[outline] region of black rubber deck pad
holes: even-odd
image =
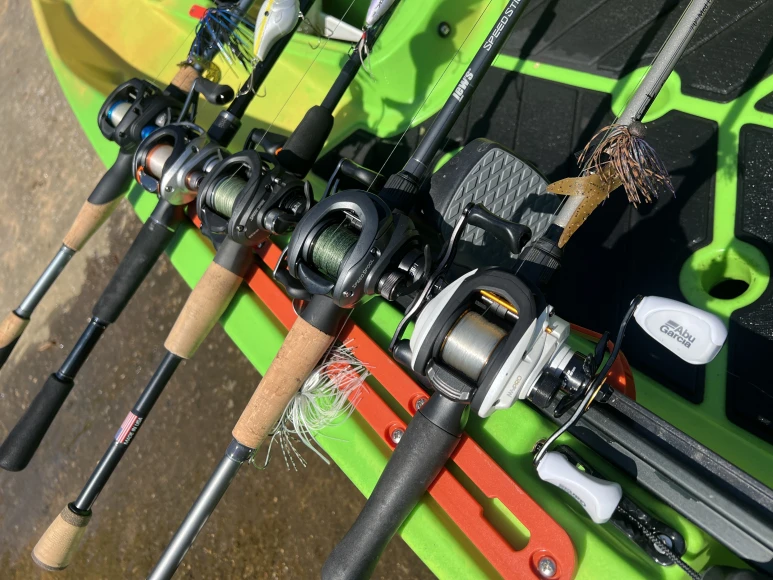
[[[682,0],[533,0],[505,46],[504,54],[557,65],[614,78],[621,78],[639,67],[649,65],[689,1]],[[725,103],[739,96],[773,71],[773,3],[766,0],[716,0],[677,65],[676,70],[682,80],[682,90],[685,94]]]

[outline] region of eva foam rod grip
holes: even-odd
[[[50,571],[64,570],[69,564],[72,557],[79,547],[91,517],[91,512],[79,513],[68,504],[46,530],[32,551],[32,559],[39,566]]]
[[[606,523],[614,513],[622,497],[622,487],[615,482],[610,482],[588,474],[578,469],[563,455],[557,452],[547,452],[536,468],[540,479],[558,487],[570,495],[581,504],[592,520],[598,524]]]
[[[145,223],[100,297],[93,310],[94,316],[107,323],[114,323],[121,313],[154,265],[174,235],[175,231],[167,226],[157,222],[151,217]]]
[[[273,428],[291,399],[299,390],[306,379],[316,367],[334,341],[335,336],[326,334],[299,317],[291,327],[280,349],[251,398],[233,430],[232,435],[241,444],[253,449],[258,448]]]
[[[213,261],[209,266],[191,293],[167,338],[164,346],[170,353],[185,359],[191,358],[198,348],[223,314],[235,295],[242,281],[241,277]]]
[[[9,471],[19,471],[25,468],[35,453],[47,431],[70,392],[73,386],[73,381],[69,379],[60,380],[55,374],[51,374],[22,417],[8,435],[0,448],[0,467]]]
[[[0,369],[9,357],[19,338],[30,321],[20,317],[11,311],[0,324]]]
[[[133,183],[132,167],[133,153],[122,149],[111,167],[105,173],[79,212],[70,229],[63,239],[63,244],[74,251],[79,251],[110,216],[119,204],[123,194],[127,192]]]
[[[398,444],[366,504],[351,528],[329,556],[323,567],[322,580],[360,580],[370,577],[387,545],[438,475],[460,441],[461,433],[460,424],[465,405],[434,395],[415,415]],[[455,425],[457,429],[452,434],[445,429]]]
[[[277,159],[281,165],[289,171],[300,176],[305,176],[310,170],[321,152],[333,126],[334,120],[332,113],[318,104],[308,110],[301,122],[289,137],[277,155]]]

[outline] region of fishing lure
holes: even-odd
[[[578,159],[582,169],[580,177],[561,180],[549,186],[547,192],[570,196],[556,219],[555,224],[564,228],[557,247],[563,247],[571,236],[614,189],[622,185],[630,202],[635,204],[656,200],[660,191],[675,193],[667,169],[652,146],[644,140],[646,129],[641,121],[667,80],[714,0],[692,0],[670,34],[623,112],[615,123],[600,130],[583,150]],[[600,186],[604,196],[585,197],[584,193],[589,190],[595,190]]]
[[[261,62],[273,45],[281,38],[287,35],[296,25],[300,12],[300,0],[265,0],[261,8],[255,24],[254,49],[254,58]]]
[[[213,82],[219,82],[222,77],[220,68],[210,59],[204,57],[214,51],[219,52],[230,66],[238,61],[247,72],[251,70],[253,61],[251,37],[254,35],[255,25],[244,13],[243,8],[236,3],[221,5],[207,9],[196,27],[194,40],[189,51],[187,62],[202,68],[204,77]]]
[[[328,465],[330,461],[318,448],[317,433],[350,417],[354,410],[366,380],[370,375],[368,365],[357,359],[353,349],[346,344],[341,344],[333,348],[326,359],[305,381],[301,388],[288,404],[271,435],[264,462],[258,466],[253,455],[251,463],[260,469],[266,468],[270,460],[272,447],[276,444],[280,447],[287,466],[297,469],[295,459],[305,468],[306,462],[294,445],[293,438],[311,450]]]

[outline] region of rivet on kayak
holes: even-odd
[[[551,578],[555,576],[557,570],[555,561],[551,558],[546,556],[540,559],[537,566],[539,574],[544,578]]]

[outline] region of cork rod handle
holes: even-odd
[[[317,365],[332,344],[335,337],[322,332],[301,318],[298,318],[291,328],[279,352],[267,371],[232,432],[234,438],[243,445],[255,449],[264,441],[291,399]]]
[[[241,277],[216,263],[212,262],[191,293],[175,323],[164,345],[169,352],[185,359],[191,358],[200,345],[220,318],[234,297],[242,281]]]

